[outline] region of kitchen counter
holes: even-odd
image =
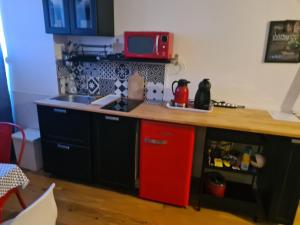
[[[49,99],[45,99],[34,102],[39,105],[65,108],[83,111],[107,114],[118,116],[123,116],[135,118],[144,119],[167,122],[198,126],[225,129],[258,133],[282,136],[294,138],[300,138],[300,123],[274,120],[272,118],[267,111],[248,109],[235,109],[219,108],[215,107],[213,111],[206,113],[192,112],[169,109],[163,104],[158,105],[143,103],[130,112],[121,112],[102,109],[97,105],[88,105],[77,103],[73,103]]]

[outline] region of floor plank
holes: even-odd
[[[109,190],[98,188],[47,177],[29,172],[27,174],[31,182],[27,188],[22,191],[23,197],[27,203],[31,203],[37,198],[49,187],[52,182],[56,182],[56,187],[54,192],[58,207],[59,214],[57,224],[60,225],[125,225],[167,225],[171,224],[182,225],[197,225],[201,224],[210,225],[223,225],[227,224],[248,225],[256,224],[251,219],[245,218],[227,213],[213,210],[203,209],[199,212],[190,207],[186,209],[180,208],[143,200],[133,196],[114,192]],[[4,219],[10,218],[16,215],[21,210],[16,198],[12,197],[6,205],[4,212]],[[296,217],[295,225],[300,225],[300,209]]]

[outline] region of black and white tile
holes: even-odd
[[[137,72],[142,76],[145,78],[145,99],[150,100],[163,101],[163,91],[165,71],[165,65],[159,64],[150,64],[139,62],[92,62],[74,63],[72,67],[70,68],[64,65],[61,61],[57,61],[57,66],[58,80],[61,77],[67,78],[71,76],[75,76],[75,81],[78,94],[89,95],[101,95],[101,96],[114,93],[120,96],[127,97],[128,95],[128,77]]]
[[[75,78],[75,82],[78,94],[83,95],[88,95],[89,93],[88,89],[87,84],[86,76],[76,76]]]
[[[146,77],[147,81],[152,82],[155,84],[158,83],[164,83],[165,66],[163,65],[151,65],[153,64],[149,65],[149,69]]]
[[[88,77],[87,86],[88,90],[88,94],[92,96],[99,95],[99,77]]]
[[[115,69],[115,63],[113,62],[97,62],[95,63],[83,63],[83,66],[84,68],[82,72],[84,75],[91,76],[96,76],[100,77],[104,79],[111,79],[113,80],[117,78],[116,76]]]
[[[118,79],[115,81],[114,88],[114,94],[118,96],[125,97],[129,96],[128,95],[128,81],[126,80],[122,80]]]
[[[62,78],[63,77],[67,77],[69,76],[71,72],[68,68],[68,67],[64,65],[62,60],[57,60],[56,63],[57,75],[58,79]]]
[[[129,63],[118,63],[115,68],[115,72],[117,76],[117,79],[120,80],[125,81],[123,80],[128,80],[129,75],[132,74],[133,70],[132,72],[132,65]]]
[[[99,95],[101,96],[105,96],[109,94],[113,94],[115,91],[115,86],[114,88],[115,82],[115,80],[109,79],[105,79],[99,78]]]
[[[163,101],[164,91],[164,87],[163,83],[161,83],[147,82],[146,87],[146,100],[155,101]]]
[[[147,78],[148,70],[149,72],[149,67],[150,65],[145,64],[137,63],[134,68],[134,70],[133,68],[134,72],[136,71],[142,76],[146,79]]]
[[[72,68],[72,73],[76,75],[74,76],[81,76],[82,74],[83,68],[84,70],[83,63],[79,62],[74,62]]]

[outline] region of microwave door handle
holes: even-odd
[[[158,55],[159,54],[158,49],[159,39],[159,35],[156,35],[156,47],[155,45],[156,51],[156,55]]]

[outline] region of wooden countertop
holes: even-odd
[[[121,112],[102,109],[96,105],[88,105],[77,103],[73,103],[55,100],[48,99],[36,101],[36,104],[41,105],[66,108],[90,112],[100,113],[121,116],[167,122],[190,125],[233,130],[275,135],[296,138],[300,138],[300,123],[274,120],[272,118],[267,111],[248,109],[235,109],[219,108],[215,107],[213,111],[208,113],[190,112],[170,109],[162,104],[158,105],[143,103],[130,112]]]

